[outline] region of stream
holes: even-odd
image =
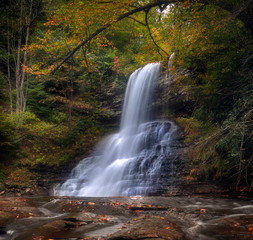
[[[172,197],[102,197],[96,198],[92,197],[74,198],[58,197],[0,198],[0,239],[15,239],[19,240],[30,239],[132,239],[190,239],[194,240],[233,239],[253,239],[253,200],[248,200],[201,197],[196,196]]]

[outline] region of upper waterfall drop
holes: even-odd
[[[152,63],[147,65],[143,68],[138,69],[130,76],[126,90],[122,114],[121,123],[121,130],[130,128],[134,130],[142,123],[148,121],[150,117],[150,111],[149,106],[152,100],[155,84],[159,76],[160,70],[160,63]]]
[[[93,156],[84,159],[72,170],[70,178],[64,183],[56,187],[54,191],[54,195],[67,196],[87,196],[91,197],[112,196],[146,195],[156,192],[159,186],[162,166],[170,154],[169,142],[171,134],[175,131],[176,127],[172,122],[164,121],[156,121],[150,122],[151,105],[156,82],[159,77],[161,67],[160,63],[151,63],[137,70],[130,76],[126,90],[121,121],[119,132],[108,137],[100,143],[96,153],[99,156]]]

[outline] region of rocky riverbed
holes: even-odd
[[[195,196],[186,197],[131,197],[109,198],[77,198],[35,197],[5,197],[0,198],[0,239],[34,240],[45,239],[154,239],[190,239],[194,240],[231,239],[253,239],[253,200],[244,200],[221,198],[207,198]]]

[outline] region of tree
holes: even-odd
[[[65,32],[66,36],[65,48],[69,50],[69,54],[62,59],[62,57],[59,58],[59,53],[54,57],[55,59],[53,63],[48,70],[43,72],[37,70],[37,74],[55,73],[65,62],[72,59],[72,56],[78,51],[83,48],[85,53],[96,40],[97,46],[106,44],[110,44],[106,38],[106,34],[102,35],[101,34],[106,32],[110,28],[114,28],[118,22],[140,12],[144,12],[146,16],[151,8],[159,6],[162,11],[166,6],[173,1],[153,1],[149,2],[143,1],[131,1],[127,0],[123,1],[112,1],[106,2],[98,0],[91,2],[75,1],[75,3],[69,2],[62,6],[49,20],[46,24],[48,27],[48,34],[47,38],[41,39],[42,44],[47,44],[53,34],[57,34],[57,29],[59,28]],[[31,47],[31,49],[39,49],[47,50],[38,44]],[[36,73],[36,70],[39,69],[38,64],[31,69],[27,69],[33,73]],[[72,50],[69,49],[77,43],[77,46]],[[59,51],[63,45],[62,43],[58,48]],[[147,25],[145,22],[141,24]],[[147,17],[146,22],[147,24]]]
[[[25,111],[26,105],[27,91],[25,91],[24,86],[25,88],[26,73],[24,68],[22,65],[26,66],[27,64],[27,51],[30,33],[30,26],[32,18],[33,0],[31,0],[29,6],[27,7],[26,8],[24,0],[20,0],[20,11],[18,31],[18,39],[17,52],[15,76],[16,78],[16,113],[23,112]],[[25,28],[25,41],[23,47],[23,62],[21,59],[21,50],[22,36],[23,28]],[[28,85],[28,81],[26,81],[26,86]]]
[[[1,11],[3,22],[6,26],[2,26],[3,32],[3,36],[2,40],[1,49],[6,52],[6,56],[3,60],[7,70],[7,78],[9,85],[9,93],[10,97],[11,113],[12,111],[12,89],[15,85],[16,91],[16,113],[25,112],[27,97],[28,77],[24,67],[28,65],[28,49],[30,34],[36,18],[41,7],[41,0],[20,0],[14,3],[7,0],[1,7]],[[13,79],[15,84],[12,84]]]
[[[75,3],[69,2],[56,12],[52,19],[47,22],[48,26],[59,27],[70,33],[65,34],[73,34],[78,38],[78,42],[74,48],[73,41],[72,43],[73,49],[68,48],[69,52],[66,56],[62,58],[57,57],[54,62],[45,73],[54,73],[79,50],[82,48],[90,45],[92,41],[102,33],[108,29],[116,25],[116,23],[135,14],[141,12],[145,12],[147,18],[149,10],[154,7],[159,7],[160,11],[162,11],[169,5],[175,5],[181,2],[189,3],[190,1],[163,0],[149,1],[136,1],[132,0],[118,1],[112,1],[106,2],[98,0],[91,2],[75,1]],[[218,1],[204,1],[204,5],[210,4],[219,6],[230,11],[239,10],[237,15],[245,24],[251,31],[252,24],[251,26],[252,19],[249,17],[252,10],[252,0],[242,1],[238,0],[235,4],[228,0],[226,1]],[[84,34],[79,35],[78,31],[72,31],[77,25]],[[203,1],[199,0],[194,2],[203,3]],[[163,56],[167,56],[165,51]],[[159,47],[153,38],[155,44]],[[37,72],[30,69],[31,72]],[[77,12],[82,14],[76,15]],[[82,20],[82,24],[77,24],[81,22]],[[83,18],[79,16],[85,16]]]

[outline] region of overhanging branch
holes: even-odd
[[[157,6],[165,8],[165,6],[170,5],[168,4],[173,3],[176,1],[174,0],[158,0],[156,1],[134,9],[117,17],[114,21],[111,22],[106,24],[102,27],[98,29],[92,34],[77,45],[62,61],[58,64],[56,66],[51,72],[50,70],[50,74],[54,74],[62,65],[64,63],[74,55],[81,47],[85,45],[89,42],[95,37],[108,28],[114,24],[122,20],[123,19],[128,17],[138,12],[145,11],[146,13],[150,9]]]
[[[137,19],[136,19],[133,17],[129,16],[128,18],[129,18],[144,26],[146,26],[146,24],[142,22]]]
[[[162,59],[162,53],[161,55],[160,50],[164,52],[168,57],[169,55],[169,54],[157,44],[151,32],[151,31],[148,21],[148,14],[149,10],[148,9],[145,13],[145,20],[148,31],[151,38],[154,44],[157,48],[158,52]]]

